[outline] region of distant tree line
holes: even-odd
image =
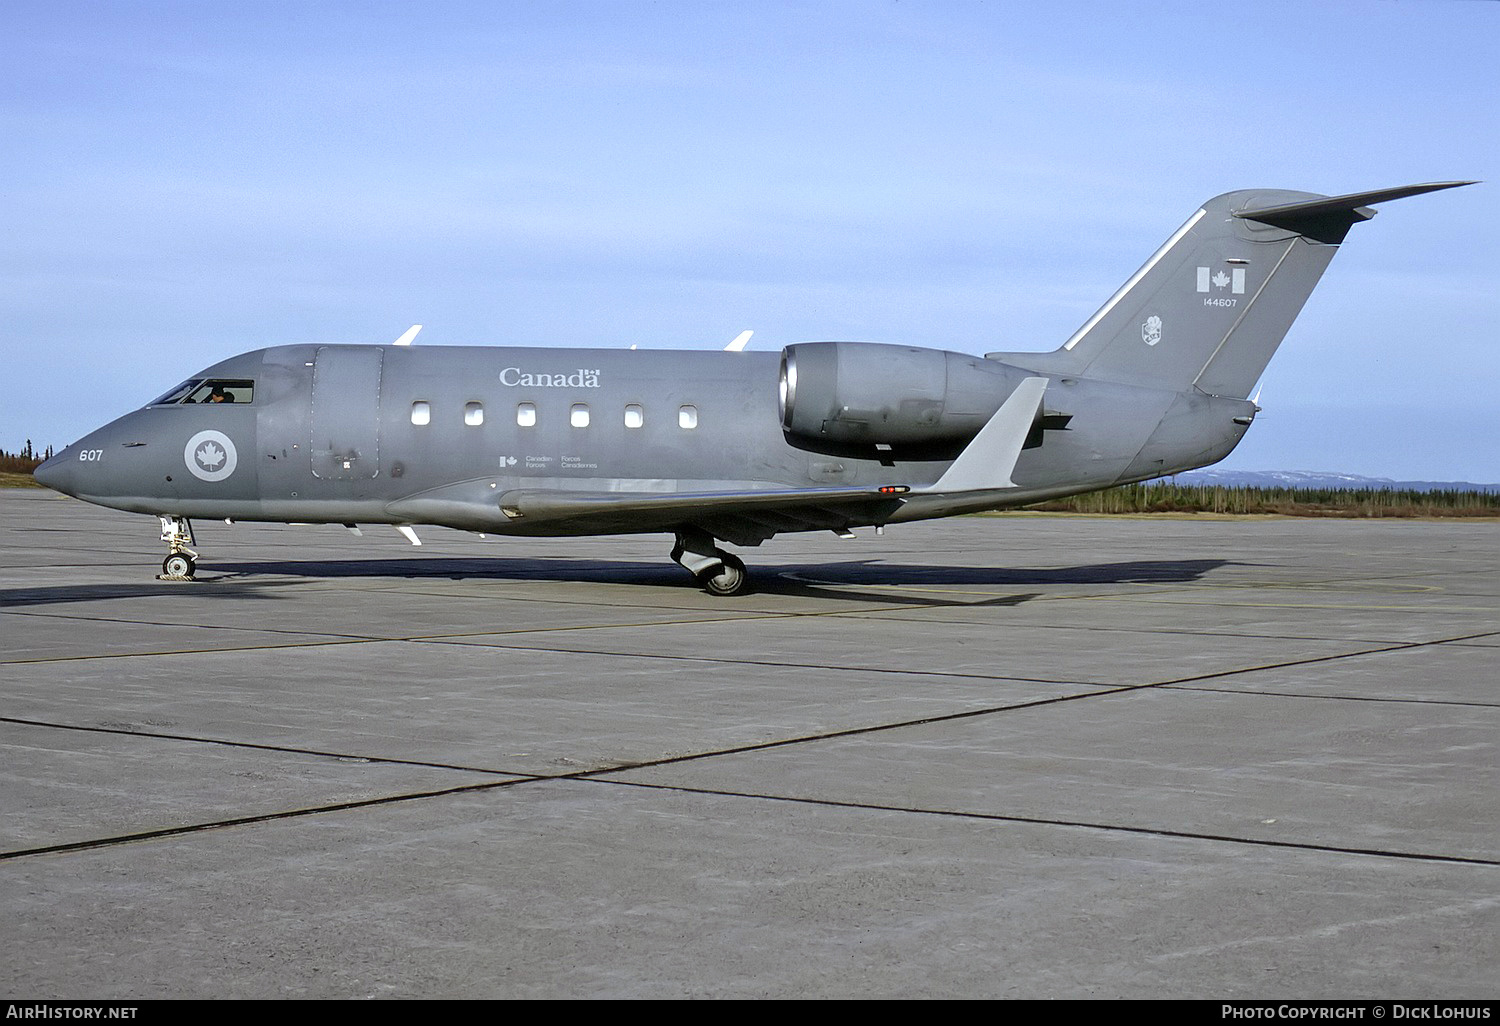
[[[49,445],[43,453],[38,453],[34,450],[32,441],[28,438],[24,447],[19,453],[10,453],[0,448],[0,471],[7,472],[29,474],[38,466],[53,455],[53,449]]]
[[[1353,518],[1372,517],[1500,517],[1500,494],[1473,490],[1351,489],[1189,485],[1160,481],[1121,486],[1097,492],[1040,503],[1027,508],[1042,511],[1089,513],[1159,513],[1163,512],[1244,514],[1267,514]]]

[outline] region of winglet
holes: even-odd
[[[732,352],[742,352],[753,333],[753,330],[746,330],[741,333],[725,347],[725,351]]]
[[[1016,487],[1011,475],[1040,408],[1048,379],[1041,377],[1026,377],[951,465],[935,485],[919,490],[924,493],[945,493],[996,490]]]
[[[396,346],[407,346],[411,345],[416,336],[422,328],[422,324],[414,324],[392,344]]]

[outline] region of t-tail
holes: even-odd
[[[1244,399],[1249,394],[1351,227],[1374,216],[1368,205],[1474,183],[1445,181],[1332,197],[1282,190],[1240,190],[1209,200],[1056,352],[1016,361],[1043,371],[1177,390],[1196,389],[1206,394]],[[992,354],[1013,360],[1020,354]]]

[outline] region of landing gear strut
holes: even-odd
[[[719,596],[731,596],[745,589],[750,579],[744,563],[734,555],[716,547],[711,536],[697,531],[684,531],[677,534],[671,557],[696,577],[700,585],[711,594]]]
[[[161,526],[161,540],[169,545],[169,553],[162,563],[162,579],[179,580],[191,580],[194,576],[198,553],[191,548],[194,542],[190,521],[186,517],[159,515]]]

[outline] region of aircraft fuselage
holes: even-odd
[[[206,368],[193,379],[254,382],[250,403],[149,404],[95,431],[55,456],[48,484],[89,501],[131,512],[246,521],[419,524],[434,520],[402,512],[402,501],[470,484],[480,501],[449,527],[513,534],[598,533],[597,526],[505,516],[499,498],[516,490],[640,493],[723,492],[896,484],[918,487],[935,483],[952,459],[886,460],[877,449],[863,456],[810,450],[787,438],[779,409],[779,353],[467,347],[299,346],[257,350]],[[975,509],[1013,506],[1215,462],[1238,443],[1254,405],[1235,400],[1082,379],[1050,383],[1043,415],[1067,421],[1065,427],[1036,431],[1039,443],[1022,451],[1013,475],[1017,487],[999,496],[916,496],[873,518],[850,517],[842,526],[909,521]],[[991,413],[1028,371],[998,364]],[[609,533],[667,530],[656,516],[638,521],[625,510]]]

